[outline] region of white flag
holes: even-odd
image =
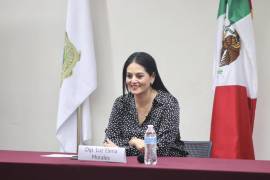
[[[91,138],[90,125],[90,114],[89,97],[96,87],[96,68],[92,30],[92,25],[91,21],[89,0],[69,0],[68,3],[66,25],[66,32],[62,74],[62,79],[59,98],[58,115],[56,136],[60,143],[60,149],[64,152],[77,152],[77,108],[82,104],[82,123],[81,136],[83,141],[87,141]]]

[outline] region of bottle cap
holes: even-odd
[[[153,128],[154,130],[153,126],[154,125],[148,125],[148,129],[152,130]]]

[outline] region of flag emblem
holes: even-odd
[[[69,38],[66,32],[65,35],[64,51],[63,58],[63,66],[61,78],[61,85],[63,81],[63,80],[68,77],[72,75],[72,70],[75,66],[76,64],[80,59],[80,53],[69,39]]]
[[[241,45],[240,44],[240,39],[239,35],[235,29],[230,25],[224,28],[224,30],[222,44],[221,55],[219,67],[220,65],[220,67],[228,65],[235,61],[238,57],[240,53],[240,49]]]

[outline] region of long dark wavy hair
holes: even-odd
[[[152,56],[144,52],[135,52],[129,56],[124,65],[122,75],[122,85],[123,95],[127,94],[125,93],[127,89],[126,79],[127,73],[127,67],[133,62],[134,62],[144,67],[145,71],[151,76],[154,72],[155,78],[155,80],[151,86],[153,89],[157,90],[161,90],[165,92],[169,92],[163,83],[158,72],[158,71],[155,60],[154,59]]]

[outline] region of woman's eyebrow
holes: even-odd
[[[136,74],[143,73],[141,74],[145,73],[141,71],[139,72],[135,72],[134,74]],[[133,72],[126,72],[128,73],[132,73],[133,74]]]

